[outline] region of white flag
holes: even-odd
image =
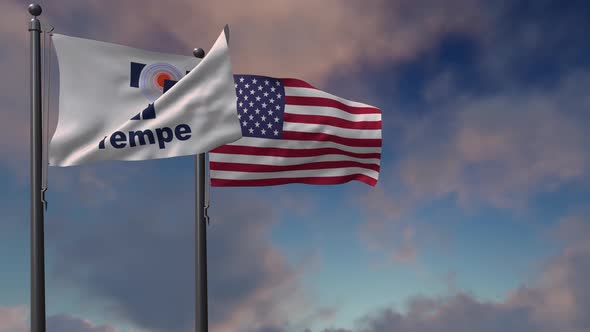
[[[163,158],[203,153],[242,137],[236,106],[237,101],[228,47],[228,30],[227,26],[203,60],[192,57],[157,53],[118,45],[54,34],[53,39],[58,59],[60,76],[59,116],[57,128],[50,142],[49,161],[51,166],[68,166],[102,160],[141,160]]]

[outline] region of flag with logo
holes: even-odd
[[[237,100],[238,115],[243,137],[235,142],[216,148],[209,153],[211,186],[267,186],[297,183],[322,185],[339,184],[355,180],[375,186],[379,177],[382,140],[381,110],[369,105],[344,99],[320,90],[305,82],[297,79],[283,79],[252,75],[234,75]]]
[[[227,25],[203,60],[194,57],[157,53],[119,45],[55,34],[53,38],[59,65],[60,81],[59,120],[49,148],[49,164],[53,166],[68,166],[103,160],[144,160],[197,154],[206,152],[221,145],[235,141],[242,136],[236,108],[236,100],[228,43],[229,31]]]

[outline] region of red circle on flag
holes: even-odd
[[[164,72],[162,72],[156,75],[156,81],[158,85],[159,86],[163,88],[165,80],[172,80],[172,76],[168,73]]]
[[[139,86],[143,93],[150,101],[154,101],[162,95],[166,80],[175,81],[179,81],[182,77],[181,71],[172,65],[165,63],[155,63],[150,65],[149,65],[141,72]]]

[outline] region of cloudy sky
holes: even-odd
[[[164,52],[190,55],[193,47],[210,47],[226,22],[232,28],[232,60],[236,73],[300,78],[336,95],[377,106],[383,110],[383,153],[381,179],[375,189],[357,182],[336,186],[291,185],[268,188],[212,188],[209,236],[210,326],[211,332],[488,332],[590,332],[590,243],[590,149],[590,50],[587,37],[590,9],[586,1],[383,0],[205,1],[56,0],[43,2],[42,21],[54,25],[59,33]],[[193,158],[177,158],[143,162],[109,162],[50,170],[46,223],[47,323],[49,332],[188,332],[194,327]],[[5,77],[0,94],[0,332],[28,332],[29,277],[28,96],[28,1],[4,0],[0,4],[0,70]],[[50,117],[55,124],[57,99],[54,94]]]

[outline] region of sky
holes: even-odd
[[[590,5],[584,1],[385,0],[205,1],[54,0],[41,2],[44,11],[40,19],[63,34],[169,53],[190,55],[194,47],[208,49],[225,24],[230,24],[232,65],[236,73],[300,78],[334,95],[380,107],[383,117],[383,155],[379,182],[374,188],[357,182],[335,186],[288,185],[262,188],[212,188],[208,238],[210,331],[215,332],[484,332],[490,331],[590,332],[590,244],[590,149],[590,94],[590,50],[585,33],[589,27]],[[194,324],[194,158],[184,157],[140,162],[103,162],[74,167],[49,169],[48,209],[46,220],[47,332],[192,332]],[[0,332],[28,332],[29,308],[29,45],[27,1],[5,0],[0,3],[0,70],[5,77],[0,95]],[[49,121],[54,127],[57,117],[57,91],[53,90]]]

